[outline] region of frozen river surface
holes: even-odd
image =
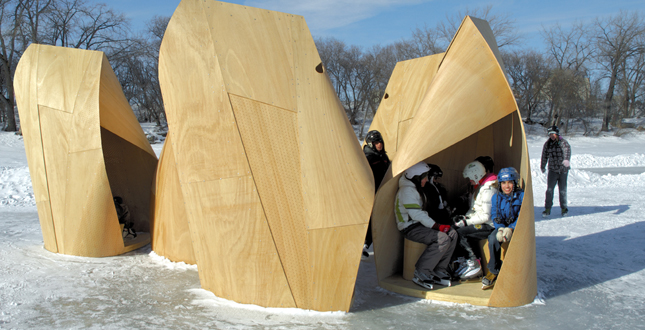
[[[535,201],[538,295],[531,305],[513,308],[490,308],[422,300],[391,293],[378,287],[372,257],[361,262],[353,307],[349,313],[324,313],[292,309],[271,309],[238,304],[219,298],[200,288],[197,267],[168,261],[151,252],[149,246],[122,256],[106,258],[81,258],[51,253],[43,249],[42,237],[22,145],[12,135],[0,134],[0,232],[0,329],[352,329],[492,329],[632,329],[645,328],[645,217],[645,174],[623,172],[619,175],[593,172],[599,168],[645,167],[645,157],[641,154],[645,141],[641,136],[624,139],[588,138],[570,139],[574,153],[569,181],[570,216],[561,218],[557,206],[551,218],[541,219],[546,176],[539,171],[539,153],[545,138],[529,139]]]

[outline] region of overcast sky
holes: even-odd
[[[495,0],[489,1],[467,0],[456,1],[450,0],[270,0],[236,0],[228,2],[300,15],[304,16],[314,37],[334,37],[352,45],[367,47],[378,44],[385,45],[401,39],[410,37],[413,29],[425,26],[433,27],[448,16],[453,16],[461,10],[492,5],[494,13],[507,14],[516,21],[517,29],[525,36],[522,47],[531,47],[540,50],[542,46],[540,32],[543,26],[549,26],[556,23],[566,26],[575,21],[589,22],[598,17],[617,14],[622,10],[629,11],[637,11],[645,16],[645,0]],[[89,0],[91,2],[106,3],[111,7],[126,14],[131,20],[133,30],[142,30],[149,19],[155,15],[162,16],[171,16],[180,0]]]

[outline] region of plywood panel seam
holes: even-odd
[[[279,109],[291,112],[292,113],[296,113],[297,115],[298,111],[296,110],[291,110],[283,107],[277,106],[273,104],[269,104],[261,101],[237,94],[228,92],[229,96],[230,95],[248,100],[254,103],[259,103],[270,107]],[[229,100],[230,102],[230,97]],[[232,108],[232,103],[231,106]],[[237,120],[236,123],[237,125]]]
[[[253,184],[255,190],[259,197],[259,190],[248,155],[248,151],[241,134],[239,128],[238,120],[236,114],[234,110],[231,110],[232,113],[239,138],[241,144],[244,151],[247,164]],[[276,245],[276,238],[271,227],[268,223],[268,218],[264,203],[262,199],[263,198],[258,198],[260,204],[265,218],[267,222],[267,227],[272,239],[274,247],[278,250],[278,248]],[[280,266],[287,279],[287,284],[289,287],[289,291],[294,302],[298,302],[293,292],[292,283],[288,280],[288,276],[286,276],[288,272],[284,265],[281,254],[277,256],[280,263]],[[228,99],[229,105],[231,109],[235,109],[234,108],[229,95]],[[254,102],[258,102],[248,98],[243,97],[243,98]],[[239,95],[232,94],[232,95],[239,96]],[[276,106],[271,105],[272,108]]]
[[[74,103],[72,109],[72,113],[74,113],[76,108],[76,105],[79,99],[80,89],[81,86],[85,81],[86,76],[91,74],[92,73],[88,71],[93,62],[92,56],[91,55],[90,60],[88,60],[83,72],[84,72],[81,82],[79,82],[79,89],[78,89],[75,97],[74,98]],[[100,86],[100,80],[99,82],[99,88]],[[100,79],[100,75],[99,73],[99,77]]]
[[[48,201],[47,206],[49,209],[51,216],[52,227],[54,235],[54,243],[55,241],[57,251],[59,251],[56,232],[56,223],[54,219],[54,213],[52,209],[51,202],[51,188],[49,187],[50,181],[47,175],[45,175],[46,184],[47,190]],[[43,165],[43,169],[47,174],[47,164],[44,149],[44,145],[42,127],[42,122],[40,119],[40,106],[36,103],[36,107],[38,115],[38,127],[40,134],[40,140],[41,146],[43,150],[42,157]],[[41,66],[37,66],[38,68]]]

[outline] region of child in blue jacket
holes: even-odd
[[[491,216],[495,228],[488,238],[490,257],[488,264],[488,272],[482,280],[482,289],[487,289],[493,287],[502,265],[500,258],[501,248],[502,243],[510,241],[519,215],[524,195],[523,191],[518,185],[519,175],[513,167],[508,167],[500,170],[497,177],[499,184],[498,191],[491,199],[492,206],[491,211]]]

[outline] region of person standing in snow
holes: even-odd
[[[366,145],[363,148],[363,150],[371,169],[372,170],[375,184],[375,194],[378,189],[390,165],[390,160],[385,151],[383,138],[379,131],[373,130],[367,133],[365,140]],[[371,230],[371,217],[370,219],[362,253],[364,257],[369,257],[369,253],[368,250],[372,243],[373,242]]]
[[[462,257],[457,259],[458,263],[454,270],[454,275],[464,279],[468,279],[476,277],[482,274],[481,266],[476,255],[471,246],[469,240],[478,240],[486,239],[495,228],[491,219],[491,200],[493,196],[497,191],[497,177],[493,171],[494,164],[492,158],[485,156],[481,156],[474,161],[466,165],[463,171],[463,177],[469,179],[471,184],[475,189],[476,195],[471,207],[465,215],[458,215],[453,218],[455,224],[456,230],[459,235],[459,248],[465,252],[466,258]]]
[[[502,261],[500,260],[502,244],[511,240],[523,200],[524,194],[523,190],[519,186],[519,175],[513,167],[508,167],[500,170],[497,176],[499,184],[498,192],[491,198],[491,215],[493,222],[495,228],[488,237],[489,254],[488,271],[486,275],[482,280],[482,289],[487,289],[493,287],[502,266]]]
[[[426,210],[429,201],[422,188],[428,183],[431,167],[424,162],[420,162],[407,169],[399,180],[399,189],[396,196],[394,212],[398,229],[406,239],[428,245],[416,263],[413,282],[427,289],[433,289],[435,284],[447,286],[451,285],[448,265],[457,242],[457,232],[448,225],[440,225],[431,218]]]
[[[571,149],[569,143],[559,135],[559,128],[554,125],[548,128],[549,139],[544,143],[541,159],[541,172],[545,173],[548,165],[547,186],[545,202],[545,209],[542,213],[542,217],[549,217],[553,203],[553,195],[556,183],[558,184],[559,195],[559,199],[561,210],[561,215],[565,217],[568,213],[567,202],[567,179],[570,166]]]

